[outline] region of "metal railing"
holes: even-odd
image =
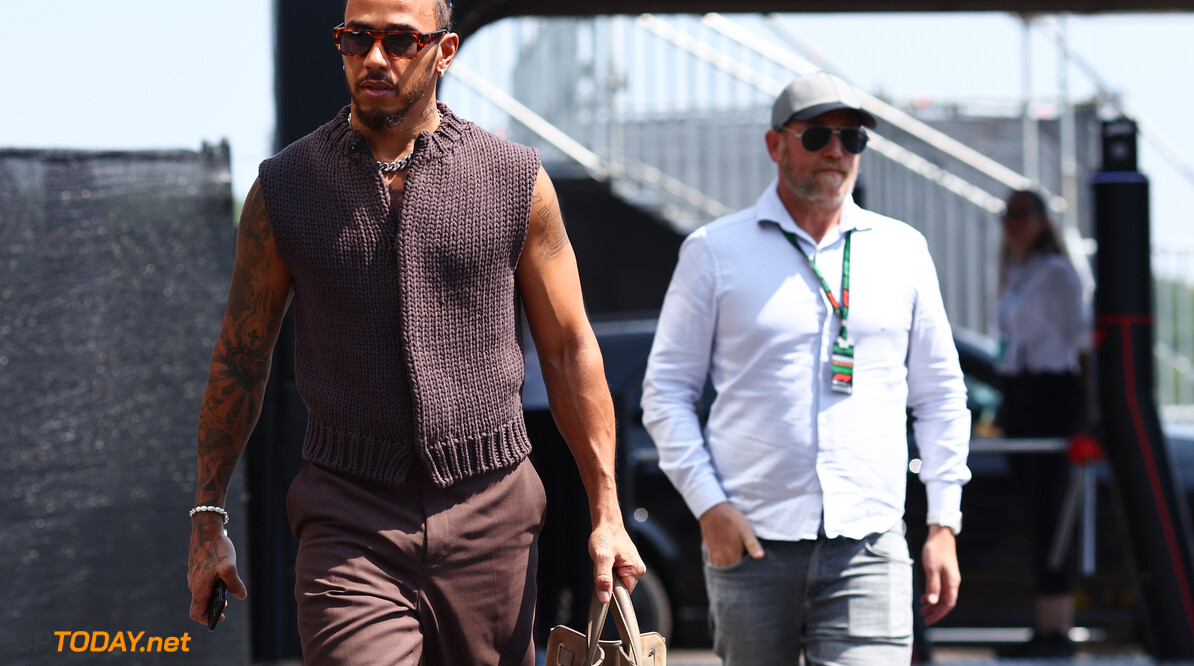
[[[763,142],[775,94],[791,79],[819,68],[777,41],[758,38],[762,30],[778,27],[774,18],[709,14],[507,21],[490,47],[479,34],[466,44],[451,71],[445,99],[475,118],[474,108],[500,112],[496,126],[513,140],[540,148],[546,162],[576,163],[591,177],[610,181],[613,192],[640,208],[653,211],[676,231],[685,234],[715,217],[752,204],[776,173]],[[864,105],[885,123],[874,133],[860,165],[860,195],[866,208],[905,221],[925,234],[938,268],[945,305],[956,328],[990,332],[989,317],[995,292],[1002,196],[1007,189],[1031,187],[1032,181],[877,98],[864,94]],[[1168,417],[1178,413],[1180,405],[1194,405],[1191,371],[1194,326],[1179,281],[1192,282],[1188,273],[1171,282],[1158,277],[1157,388]],[[1066,243],[1089,283],[1088,246],[1077,228],[1066,228]],[[1166,261],[1180,266],[1194,255],[1190,250],[1179,257],[1157,253],[1158,271]],[[1065,211],[1066,201],[1050,194],[1053,211]]]
[[[1154,348],[1157,397],[1163,420],[1169,423],[1194,423],[1194,243],[1183,247],[1153,248],[1153,259],[1155,319],[1154,328]]]
[[[457,71],[457,79],[492,103],[503,107],[519,124],[507,130],[512,139],[541,148],[547,159],[573,159],[597,177],[611,179],[615,192],[640,207],[657,211],[677,232],[686,233],[720,214],[752,204],[776,172],[763,144],[770,106],[779,90],[793,78],[816,68],[785,48],[749,39],[749,31],[721,15],[699,16],[637,16],[524,22],[521,32],[524,38],[509,85],[520,109],[486,88],[495,86],[467,69]],[[861,177],[867,208],[905,220],[925,234],[940,265],[944,298],[956,326],[985,331],[995,274],[992,263],[998,240],[996,218],[1003,205],[1000,198],[907,147],[875,134],[864,158]],[[868,94],[864,105],[904,135],[925,145],[923,152],[947,154],[1002,187],[1024,187],[1031,181]],[[574,142],[589,152],[580,159],[570,145]]]

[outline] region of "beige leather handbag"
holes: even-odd
[[[584,635],[564,625],[555,626],[549,633],[546,666],[666,666],[665,639],[657,632],[641,633],[630,599],[630,593],[619,578],[615,577],[614,593],[610,604],[599,604],[594,593],[590,609],[588,624]],[[607,616],[611,610],[621,640],[605,641],[599,640]]]

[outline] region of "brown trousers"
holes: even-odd
[[[532,634],[536,597],[537,543],[545,512],[545,494],[537,473],[528,459],[513,467],[477,476],[441,490],[422,478],[420,467],[411,468],[411,481],[398,488],[336,473],[308,463],[292,483],[287,498],[288,521],[299,543],[296,565],[298,624],[305,663],[315,665],[534,665]]]

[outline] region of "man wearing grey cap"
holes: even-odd
[[[779,174],[753,206],[707,224],[686,238],[662,309],[644,383],[644,423],[659,448],[661,466],[700,522],[716,653],[729,665],[792,664],[801,651],[812,665],[888,665],[910,662],[913,619],[913,575],[903,520],[908,451],[906,410],[911,409],[929,507],[929,533],[922,554],[926,583],[919,605],[931,625],[955,606],[960,580],[954,537],[961,530],[960,489],[971,477],[966,464],[970,425],[964,382],[925,237],[906,224],[859,208],[851,198],[862,150],[875,120],[846,81],[823,72],[794,80],[777,98],[764,142]],[[696,408],[708,377],[717,393],[703,429]]]

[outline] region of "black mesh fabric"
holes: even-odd
[[[189,518],[194,491],[196,423],[211,353],[221,322],[235,245],[228,145],[193,151],[115,152],[0,150],[0,400],[4,417],[0,433],[0,560],[6,564],[4,605],[0,610],[0,651],[6,664],[44,664],[73,654],[86,640],[53,632],[103,632],[86,638],[88,663],[247,663],[248,654],[247,606],[235,602],[215,634],[187,618],[190,596],[185,583]],[[243,484],[236,478],[229,496],[233,541],[244,544]],[[94,653],[94,648],[113,645],[117,632],[145,632],[134,652]],[[140,651],[150,637],[184,637],[174,655]]]

